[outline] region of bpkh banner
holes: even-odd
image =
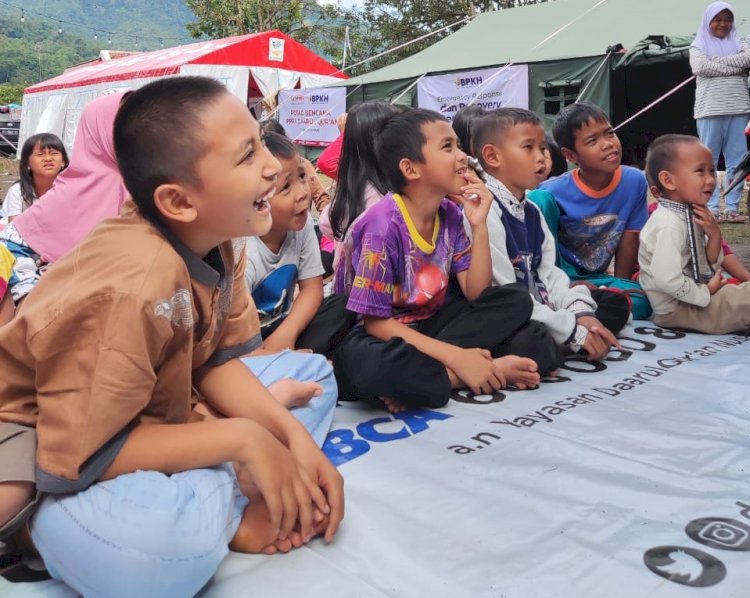
[[[340,135],[335,119],[346,111],[346,88],[314,88],[290,90],[282,90],[279,95],[278,117],[288,136],[297,143],[304,145],[326,145],[334,141]]]
[[[503,107],[529,108],[528,89],[528,65],[514,65],[505,67],[468,71],[425,77],[418,84],[418,107],[438,111],[451,121],[458,111],[470,103],[479,105],[488,110]]]

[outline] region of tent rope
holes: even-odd
[[[598,2],[582,13],[570,21],[553,32],[530,49],[528,54],[532,53],[561,33],[576,22],[609,0],[599,0]],[[475,90],[475,95],[468,105],[472,105],[481,93],[482,88],[486,87],[489,83],[509,68],[519,62],[519,59],[506,64],[481,83]]]
[[[575,103],[579,103],[582,99],[583,96],[588,89],[593,83],[603,66],[608,63],[609,57],[613,54],[609,50],[587,83],[581,91],[576,99]]]
[[[695,79],[695,75],[691,75],[690,77],[683,81],[673,88],[627,119],[615,127],[614,130],[615,131],[632,121],[655,106],[674,93]]]
[[[466,22],[474,19],[476,15],[470,15],[453,23],[428,33],[384,51],[356,63],[335,72],[342,73],[362,64],[366,63],[386,55],[437,34]]]

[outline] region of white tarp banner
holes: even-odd
[[[528,65],[512,65],[497,68],[458,72],[442,75],[422,77],[417,86],[419,107],[438,111],[451,121],[457,112],[471,102],[489,110],[502,107],[516,107],[528,109],[529,104],[528,85]]]
[[[569,358],[556,381],[546,381],[537,391],[505,391],[489,397],[462,392],[445,409],[416,411],[393,415],[374,405],[346,402],[339,406],[325,449],[346,480],[346,517],[334,542],[328,546],[320,539],[287,555],[265,556],[230,554],[201,596],[216,598],[243,596],[367,597],[608,598],[747,598],[750,585],[750,374],[750,338],[743,335],[711,336],[664,331],[646,322],[637,322],[622,332],[623,349],[613,351],[601,364],[590,364],[578,357]],[[0,578],[0,596],[73,596],[57,582],[11,585]]]
[[[337,88],[312,88],[292,90],[282,90],[279,95],[278,119],[286,131],[288,136],[297,143],[304,145],[325,145],[334,141],[340,135],[335,119],[346,111],[346,87]]]

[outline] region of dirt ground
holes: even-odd
[[[725,239],[745,265],[750,269],[750,223],[741,223],[739,224],[722,224],[721,229]],[[0,204],[8,189],[18,178],[18,163],[16,159],[0,157]],[[744,214],[748,214],[748,190],[746,185],[745,193],[740,204],[740,211]]]

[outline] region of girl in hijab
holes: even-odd
[[[750,67],[750,52],[746,43],[740,39],[734,24],[735,18],[733,7],[725,2],[713,2],[706,9],[702,24],[690,49],[690,62],[692,70],[696,77],[696,94],[694,114],[700,139],[712,152],[715,166],[719,160],[720,154],[724,154],[727,182],[733,178],[736,166],[747,149],[744,131],[750,117],[750,97],[748,93],[748,74]],[[716,217],[725,222],[742,222],[743,218],[738,213],[742,186],[737,187],[725,197],[726,207],[723,216],[719,212],[719,189],[718,185],[708,205]]]
[[[45,268],[70,250],[99,222],[119,215],[120,208],[128,196],[116,162],[113,141],[113,123],[124,92],[101,97],[87,104],[83,110],[76,133],[70,165],[55,179],[54,185],[32,205],[10,223],[0,234],[0,242],[13,254],[15,261],[5,297],[0,295],[0,326],[12,312],[6,303],[12,299],[17,305],[33,287]]]

